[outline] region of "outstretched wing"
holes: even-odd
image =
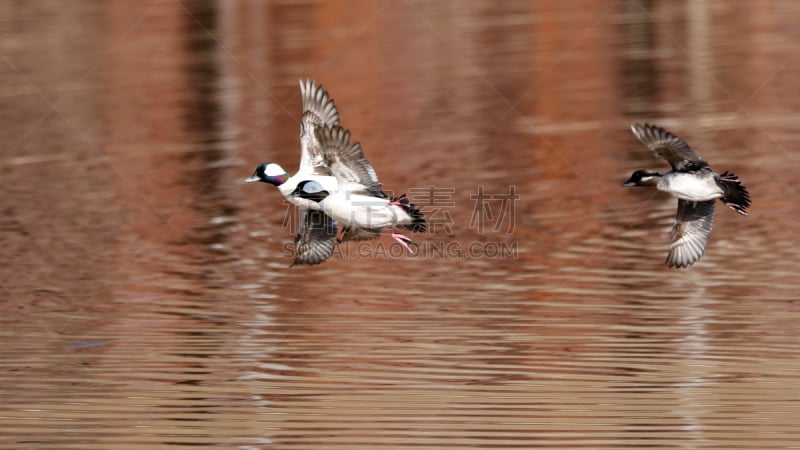
[[[327,127],[317,128],[317,139],[321,147],[321,152],[326,165],[337,179],[339,186],[345,186],[354,183],[362,185],[370,195],[383,198],[387,195],[383,192],[374,169],[365,157],[360,143],[350,143],[350,132],[339,126]]]
[[[637,124],[631,125],[631,130],[641,143],[646,146],[657,155],[665,159],[671,165],[674,170],[683,171],[694,171],[708,166],[707,162],[695,154],[690,148],[686,142],[662,128],[649,124]]]
[[[669,267],[686,267],[697,262],[704,253],[707,246],[713,223],[715,200],[700,202],[693,202],[679,199],[675,225],[672,230],[672,241],[666,262]]]
[[[327,260],[332,254],[336,243],[337,225],[336,221],[328,216],[320,210],[313,210],[305,208],[301,208],[298,232],[295,238],[295,258],[291,266],[302,264],[306,264],[310,265],[319,264]]]
[[[323,87],[312,80],[301,80],[300,84],[303,112],[300,129],[301,157],[299,172],[315,173],[321,175],[331,175],[324,162],[316,136],[316,129],[325,126],[337,126],[339,122],[338,112],[333,101]]]

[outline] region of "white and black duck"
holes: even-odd
[[[631,129],[635,136],[654,153],[665,159],[673,169],[663,174],[648,170],[636,170],[622,186],[653,186],[678,198],[678,207],[675,225],[672,230],[672,240],[666,262],[669,267],[687,267],[697,262],[706,250],[713,224],[715,200],[719,199],[726,205],[738,213],[746,216],[750,202],[749,193],[737,176],[728,172],[720,174],[713,171],[707,162],[695,154],[684,141],[662,128],[648,124],[633,124]]]

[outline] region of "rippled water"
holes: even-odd
[[[12,449],[155,449],[206,446],[249,449],[500,448],[798,448],[800,440],[800,354],[798,350],[797,203],[800,98],[797,94],[800,3],[774,1],[734,5],[723,1],[488,2],[354,1],[345,3],[165,1],[28,1],[0,5],[0,167],[3,195],[0,280],[0,447]],[[414,237],[421,251],[415,256],[401,255],[388,237],[359,246],[351,242],[322,266],[290,268],[291,211],[271,186],[242,184],[258,162],[270,160],[294,170],[299,156],[297,137],[300,104],[297,80],[307,76],[322,82],[337,102],[343,123],[360,140],[387,190],[409,191],[436,225],[432,233]],[[683,136],[715,169],[738,173],[753,195],[751,214],[746,219],[720,206],[707,255],[687,271],[663,266],[676,202],[656,192],[619,187],[634,168],[665,169],[626,129],[633,121],[653,121]]]

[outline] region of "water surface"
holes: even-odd
[[[0,280],[0,447],[12,449],[154,449],[208,446],[249,449],[677,448],[788,449],[800,442],[797,241],[800,121],[797,91],[800,3],[764,2],[736,8],[723,1],[486,2],[356,1],[337,3],[170,1],[31,1],[0,6],[0,168],[3,197]],[[388,237],[360,246],[350,243],[322,266],[289,268],[292,211],[271,186],[241,183],[262,160],[298,166],[299,79],[308,76],[323,83],[338,104],[342,122],[363,145],[386,190],[409,192],[436,225],[431,233],[416,236],[417,256],[402,255]],[[669,270],[664,264],[676,202],[656,192],[619,187],[633,169],[666,167],[637,142],[627,127],[634,121],[653,121],[682,136],[719,171],[729,170],[741,176],[754,198],[749,218],[719,207],[708,253],[689,270]]]

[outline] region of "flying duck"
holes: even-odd
[[[721,174],[712,171],[708,163],[694,153],[684,141],[662,128],[653,125],[636,123],[630,128],[639,141],[670,164],[673,169],[663,174],[648,170],[636,170],[622,186],[655,186],[658,190],[669,193],[678,198],[676,222],[672,230],[672,240],[666,262],[669,267],[687,267],[698,261],[705,251],[713,224],[715,200],[720,199],[724,204],[745,217],[750,203],[749,193],[737,176],[727,171]]]
[[[391,237],[413,254],[409,244],[411,239],[395,230],[395,227],[417,232],[424,232],[426,228],[425,220],[421,211],[411,204],[405,194],[396,198],[390,198],[384,193],[373,168],[366,158],[359,143],[350,143],[350,132],[338,126],[327,126],[316,129],[316,134],[325,163],[337,179],[339,190],[335,192],[330,191],[317,181],[312,179],[301,181],[290,195],[316,202],[327,215],[344,225],[342,241],[354,239],[370,239],[378,236],[383,228],[388,227],[392,229]]]
[[[334,126],[339,124],[339,116],[335,104],[323,87],[312,80],[301,80],[300,84],[303,112],[300,127],[301,156],[299,169],[295,175],[291,176],[277,163],[263,163],[258,166],[251,177],[247,178],[245,182],[263,182],[275,185],[285,198],[300,207],[298,229],[295,239],[295,258],[292,266],[300,264],[318,264],[326,260],[332,255],[336,242],[337,224],[320,210],[318,203],[295,196],[289,196],[295,189],[300,181],[313,180],[332,193],[338,190],[338,182],[325,165],[320,150],[320,146],[314,131],[323,126]]]

